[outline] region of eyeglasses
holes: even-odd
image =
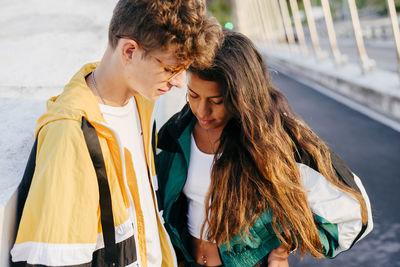
[[[174,67],[165,63],[148,50],[143,47],[141,48],[153,58],[160,63],[166,72],[169,73],[169,76],[167,80],[168,81],[172,80],[175,77],[180,74],[184,71],[188,69],[190,65],[190,63],[186,65],[182,65],[177,67]],[[125,38],[134,40],[131,37],[123,35],[114,35],[118,38]]]
[[[162,65],[165,71],[169,73],[170,77],[166,80],[168,81],[172,80],[175,77],[183,72],[189,68],[190,64],[178,66],[179,67],[172,67],[172,66],[165,63],[149,51],[143,48],[143,50],[147,52],[148,54]]]

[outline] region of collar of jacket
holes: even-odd
[[[190,108],[189,104],[186,104],[179,112],[172,116],[160,130],[159,133],[159,137],[161,133],[165,134],[174,139],[178,139],[182,134],[183,132],[190,123],[195,118]],[[158,144],[159,146],[168,147],[169,140],[165,140],[165,142],[159,143]]]
[[[84,79],[97,67],[99,63],[89,63],[85,65],[73,76],[60,95],[50,98],[47,102],[47,111],[38,120],[36,125],[35,136],[36,137],[41,128],[51,122],[64,119],[74,120],[80,123],[83,117],[96,128],[98,135],[112,141],[115,137],[114,134],[109,128],[101,112],[98,101]],[[154,117],[153,111],[154,107],[154,102],[146,99],[138,94],[135,98],[144,138],[144,144],[147,163],[151,168],[152,175],[155,175],[154,161],[150,159],[152,153],[148,148],[150,147],[152,135],[152,128]]]
[[[36,126],[36,133],[45,125],[53,121],[64,119],[70,119],[80,121],[83,115],[89,122],[95,122],[106,123],[102,114],[97,100],[93,93],[86,83],[85,78],[97,67],[99,63],[95,63],[89,63],[83,66],[71,79],[69,83],[65,86],[63,91],[60,95],[50,98],[47,102],[47,112],[40,117]],[[147,100],[140,95],[136,95],[135,98],[142,124],[149,121],[152,115],[152,110],[154,106],[154,102]]]
[[[196,119],[191,110],[188,104],[186,104],[181,111],[177,113],[167,121],[167,122],[160,130],[158,134],[158,143],[157,145],[160,149],[171,152],[181,152],[184,156],[188,167],[190,156],[190,134],[194,126]]]
[[[50,98],[47,102],[47,112],[40,117],[36,126],[36,135],[41,128],[51,122],[59,120],[68,119],[80,121],[83,115],[89,122],[97,122],[106,123],[101,113],[97,100],[85,81],[85,77],[93,71],[97,67],[98,63],[90,63],[83,66],[72,78],[69,83],[65,86],[63,91],[60,95]]]

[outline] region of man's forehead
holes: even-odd
[[[173,44],[168,47],[163,49],[160,49],[156,50],[158,55],[160,55],[160,56],[165,63],[172,66],[187,66],[191,64],[192,63],[190,60],[178,58],[178,46]]]

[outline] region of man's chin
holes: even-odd
[[[160,95],[147,95],[141,94],[141,96],[145,98],[145,99],[149,101],[154,102],[160,98]]]

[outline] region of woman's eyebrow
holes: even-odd
[[[188,86],[187,87],[189,90],[190,91],[195,94],[198,95],[197,93]]]
[[[219,98],[223,96],[224,95],[219,95],[217,96],[211,96],[207,98]],[[197,93],[188,86],[187,87],[189,90],[190,91],[195,94],[198,95]]]
[[[219,95],[217,96],[212,96],[208,98],[218,98],[223,97],[223,95]]]

